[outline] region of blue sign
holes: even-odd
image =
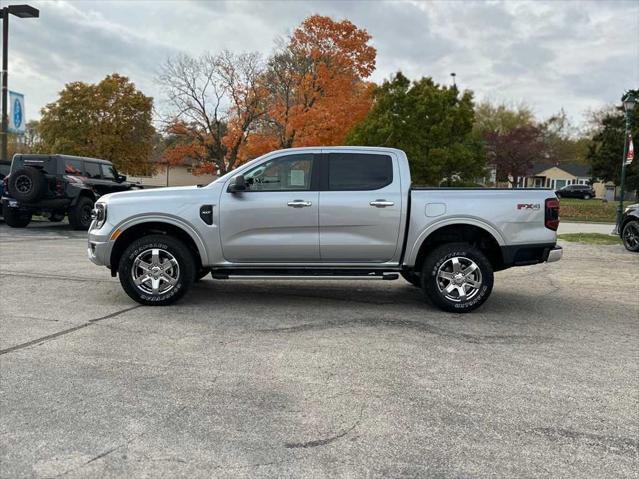
[[[9,131],[13,133],[24,133],[25,131],[24,99],[23,95],[17,92],[9,91],[9,104],[10,108],[9,117]]]

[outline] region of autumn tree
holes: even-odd
[[[270,149],[300,146],[343,144],[350,128],[364,118],[370,109],[372,85],[366,82],[374,70],[376,51],[369,43],[371,36],[348,20],[336,21],[326,16],[314,15],[305,19],[302,23],[268,61],[268,67],[264,77],[264,83],[268,93],[268,112],[261,122],[260,131],[248,142],[252,157]]]
[[[474,119],[472,92],[467,91],[460,93],[457,88],[438,85],[429,77],[412,82],[400,72],[375,89],[373,94],[374,106],[364,121],[354,127],[348,136],[347,143],[353,145],[396,147],[405,151],[409,159],[413,181],[420,184],[438,185],[443,181],[450,185],[456,180],[468,182],[484,173],[485,158],[480,144],[472,134]]]
[[[60,93],[59,99],[43,108],[39,128],[40,137],[48,152],[103,158],[113,162],[119,170],[132,174],[140,173],[146,171],[152,148],[152,141],[155,129],[152,124],[153,99],[140,92],[128,78],[117,74],[113,74],[96,84],[78,82],[68,83]]]
[[[495,132],[487,133],[485,137],[486,141],[486,148],[490,164],[495,165],[497,181],[509,181],[513,186],[517,177],[527,175],[536,161],[543,160],[546,156],[546,145],[544,141],[543,131],[539,127],[532,125],[521,125],[503,133]]]
[[[165,120],[167,125],[166,130],[174,139],[173,145],[166,150],[165,157],[169,164],[180,164],[186,157],[194,160],[199,171],[223,174],[234,168],[240,159],[240,152],[260,118],[265,114],[266,105],[265,101],[266,93],[262,83],[264,67],[260,56],[255,53],[235,54],[225,51],[218,55],[203,54],[199,59],[183,55],[170,59],[166,62],[158,79],[164,90],[168,105],[168,110]]]
[[[8,138],[8,148],[9,158],[12,158],[14,154],[19,153],[27,154],[30,153],[40,153],[46,151],[46,146],[44,145],[40,135],[40,128],[39,121],[35,120],[32,120],[26,123],[24,133],[21,134],[9,133]]]

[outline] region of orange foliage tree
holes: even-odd
[[[365,118],[372,105],[372,84],[367,82],[375,67],[376,50],[369,45],[370,35],[347,20],[335,21],[328,17],[313,15],[302,22],[282,47],[272,55],[265,66],[256,53],[237,55],[227,52],[215,56],[205,55],[198,59],[183,56],[171,59],[166,63],[159,79],[164,88],[170,107],[167,131],[172,138],[163,158],[170,165],[181,164],[187,157],[194,163],[196,172],[226,173],[245,160],[275,149],[302,146],[343,144],[351,127]]]
[[[264,85],[268,92],[268,113],[260,119],[258,131],[245,144],[246,155],[256,156],[272,149],[299,146],[330,145],[342,144],[352,126],[365,118],[371,107],[372,85],[365,81],[375,69],[376,50],[368,44],[372,36],[348,20],[334,21],[329,17],[314,15],[309,17],[293,32],[286,45],[270,58],[264,78]]]
[[[165,91],[169,106],[166,131],[169,135],[169,144],[162,158],[169,166],[183,163],[188,158],[193,162],[195,173],[206,173],[223,174],[234,168],[240,159],[240,151],[257,121],[266,111],[266,93],[261,80],[264,69],[260,55],[253,53],[236,55],[226,51],[216,56],[206,55],[196,59],[184,55],[168,60],[164,66],[159,80]]]

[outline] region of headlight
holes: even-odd
[[[105,203],[96,203],[92,211],[91,216],[95,223],[94,229],[98,229],[102,227],[106,221],[107,213],[107,208]]]

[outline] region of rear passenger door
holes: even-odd
[[[391,154],[338,152],[325,154],[323,160],[323,176],[320,197],[319,227],[320,233],[320,254],[323,262],[354,263],[367,262],[378,263],[391,261],[395,255],[399,241],[402,201],[399,167],[396,159]]]

